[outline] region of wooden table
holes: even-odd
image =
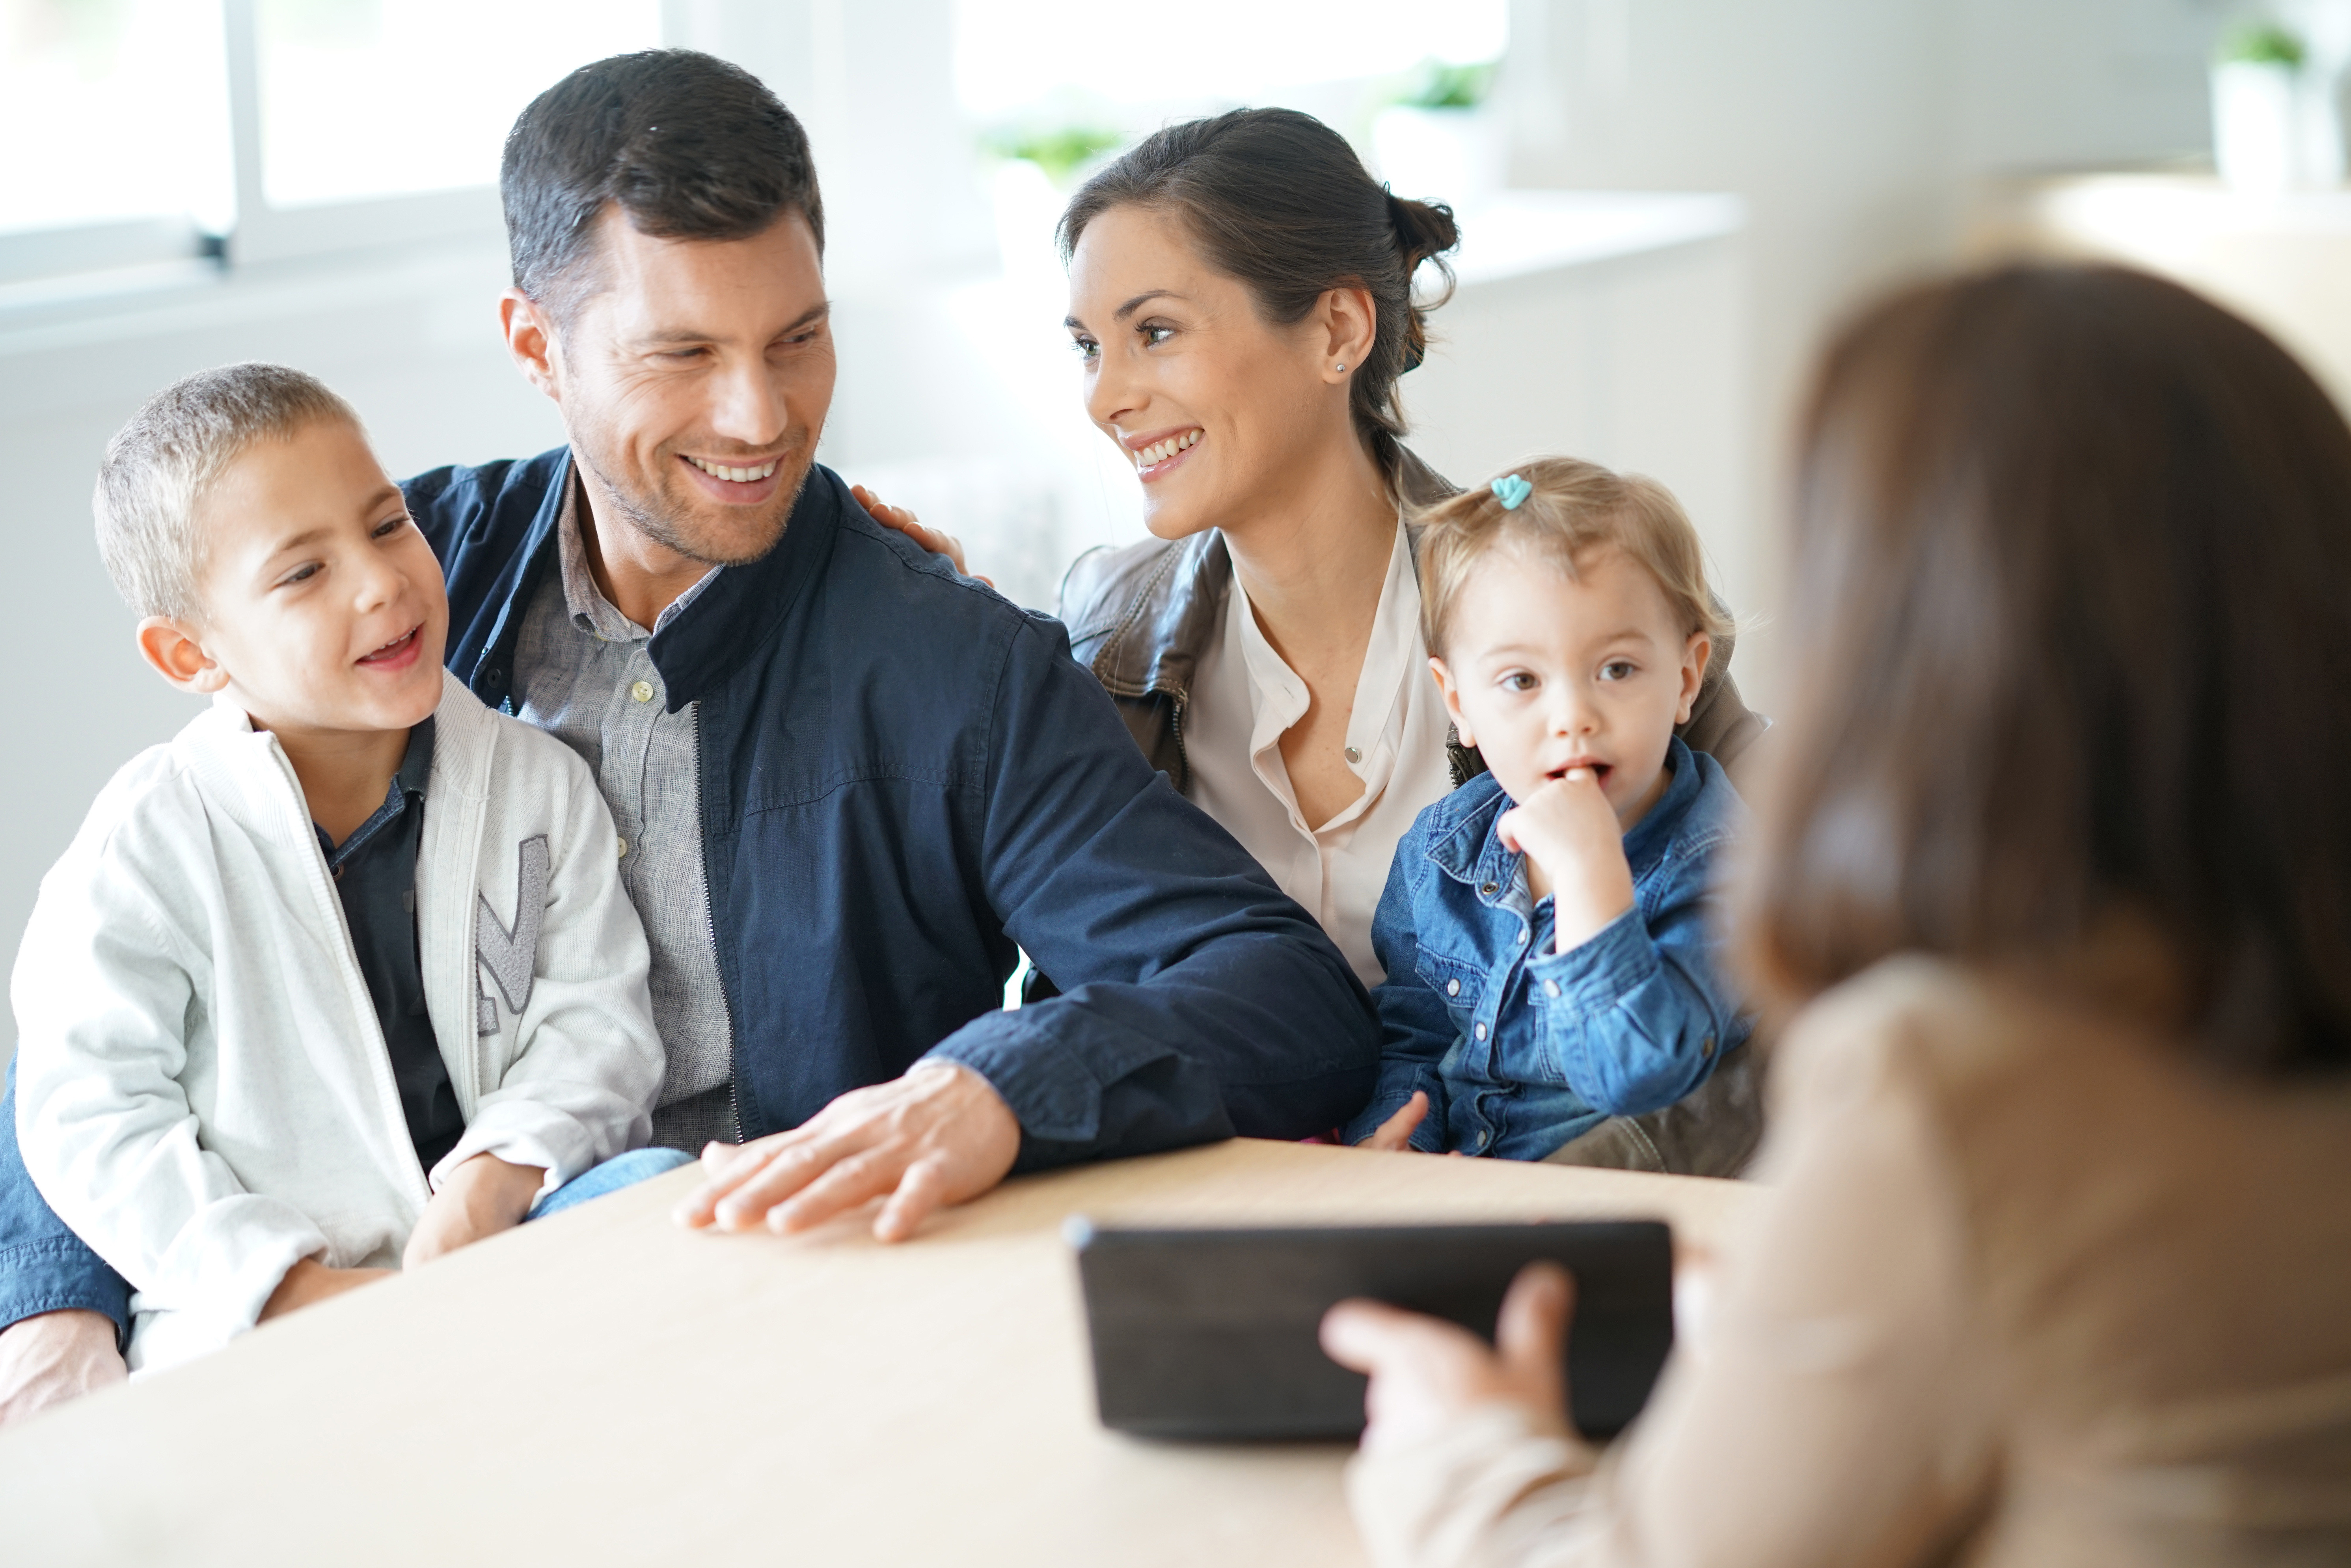
[[[13,1563],[526,1563],[1333,1564],[1361,1560],[1339,1489],[1344,1447],[1205,1448],[1153,1444],[1106,1432],[1096,1424],[1075,1272],[1059,1228],[1068,1215],[1201,1223],[1370,1222],[1643,1216],[1669,1218],[1683,1239],[1711,1245],[1753,1194],[1736,1183],[1238,1140],[1177,1154],[1026,1177],[932,1223],[914,1243],[884,1249],[852,1220],[794,1239],[684,1232],[665,1217],[695,1176],[684,1170],[267,1326],[205,1360],[43,1416],[0,1437],[0,1560]]]

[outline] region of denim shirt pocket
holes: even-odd
[[[1416,953],[1416,967],[1419,978],[1444,1001],[1458,1038],[1468,1039],[1488,977],[1485,967],[1473,961],[1446,954],[1423,944]]]

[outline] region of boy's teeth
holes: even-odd
[[[764,465],[754,467],[731,467],[688,456],[687,460],[695,465],[714,476],[737,483],[748,483],[765,479],[775,472],[778,460],[770,460]]]

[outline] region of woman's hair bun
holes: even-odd
[[[1450,298],[1454,283],[1452,269],[1443,257],[1459,245],[1459,233],[1452,208],[1445,204],[1397,197],[1392,192],[1385,196],[1390,221],[1396,234],[1405,280],[1407,305],[1399,374],[1417,368],[1426,359],[1427,344],[1426,312]],[[1412,282],[1421,264],[1434,261],[1445,281],[1438,295],[1424,302],[1411,299]]]

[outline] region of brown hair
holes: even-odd
[[[1238,110],[1161,129],[1091,177],[1074,195],[1060,222],[1059,240],[1066,262],[1090,222],[1109,210],[1132,204],[1178,214],[1210,265],[1249,287],[1263,317],[1285,327],[1301,320],[1328,289],[1360,286],[1373,296],[1376,319],[1373,346],[1350,380],[1351,412],[1358,433],[1384,470],[1394,472],[1405,423],[1396,399],[1396,379],[1423,361],[1426,350],[1426,313],[1450,296],[1451,272],[1442,257],[1459,242],[1450,207],[1395,197],[1374,181],[1344,138],[1309,115],[1290,109]],[[1412,299],[1413,278],[1424,262],[1434,262],[1447,282],[1443,294],[1423,305]]]
[[[1531,487],[1518,507],[1505,508],[1490,484],[1465,491],[1422,512],[1417,558],[1425,643],[1430,653],[1444,656],[1454,611],[1473,567],[1495,549],[1510,544],[1532,547],[1574,577],[1578,558],[1599,547],[1617,547],[1655,578],[1687,634],[1704,631],[1713,641],[1718,662],[1734,629],[1707,587],[1702,543],[1681,506],[1663,485],[1641,476],[1620,476],[1594,463],[1555,456],[1530,461],[1510,472]]]
[[[1798,1001],[1904,949],[1995,963],[2078,950],[2110,916],[2149,920],[2163,934],[2201,1018],[2198,1038],[2220,1059],[2266,1069],[2351,1063],[2351,816],[2341,804],[2351,754],[2351,428],[2301,365],[2255,328],[2179,287],[2119,268],[2011,268],[1909,292],[1871,311],[1834,342],[1818,376],[1800,451],[1788,615],[1798,681],[1743,911],[1747,967],[1778,1001]]]
[[[788,212],[803,215],[821,253],[824,237],[822,205],[807,135],[799,121],[758,78],[738,66],[694,50],[658,49],[609,57],[579,68],[535,99],[517,118],[505,144],[499,180],[516,287],[562,317],[593,288],[592,263],[597,221],[608,204],[617,204],[639,232],[665,238],[737,239],[762,233]]]

